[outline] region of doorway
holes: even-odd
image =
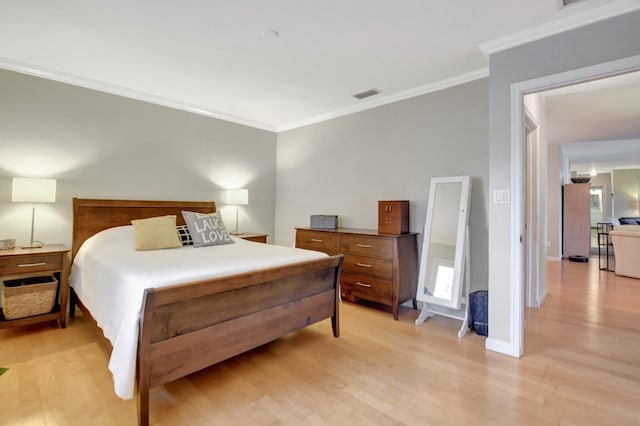
[[[590,191],[590,227],[591,233],[590,244],[591,252],[597,253],[598,249],[598,224],[605,222],[604,199],[604,186],[591,186]]]
[[[517,83],[511,84],[511,191],[512,195],[511,214],[511,235],[512,241],[521,241],[523,225],[525,218],[525,204],[519,194],[523,194],[524,178],[524,163],[526,159],[526,152],[523,97],[527,94],[537,93],[546,90],[604,78],[611,76],[640,70],[640,55],[615,61],[609,62]],[[488,341],[486,346],[490,349],[494,348],[500,352],[519,357],[524,353],[524,339],[525,277],[526,263],[524,259],[525,248],[523,244],[515,244],[511,252],[510,319],[510,340],[508,345]],[[537,189],[537,196],[546,203],[546,187]],[[539,282],[546,279],[546,270],[538,276]],[[544,225],[546,233],[546,216],[545,214]],[[547,158],[541,158],[545,163]],[[538,242],[538,249],[542,248]]]

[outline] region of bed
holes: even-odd
[[[215,213],[215,202],[190,202],[80,199],[74,197],[73,204],[72,280],[70,316],[74,315],[76,304],[96,325],[101,326],[112,346],[110,369],[115,353],[121,352],[120,336],[107,336],[104,315],[110,308],[100,308],[96,299],[117,298],[124,287],[139,288],[139,297],[123,315],[136,323],[133,345],[135,397],[137,401],[139,425],[149,425],[149,390],[197,371],[274,340],[319,321],[331,318],[333,335],[339,338],[339,278],[343,256],[328,256],[308,251],[239,240],[214,253],[227,264],[243,250],[257,254],[239,263],[237,267],[251,270],[228,269],[211,276],[193,274],[194,267],[184,267],[187,258],[206,255],[204,248],[182,248],[158,251],[163,265],[172,257],[180,265],[177,276],[188,271],[190,279],[173,283],[174,277],[155,284],[153,273],[137,275],[139,282],[132,281],[136,268],[142,269],[142,259],[126,243],[120,254],[121,264],[113,265],[96,254],[92,263],[101,265],[100,273],[128,269],[135,270],[133,275],[110,280],[108,286],[100,287],[107,297],[90,297],[89,287],[99,281],[98,276],[89,274],[89,246],[108,247],[117,254],[112,245],[131,238],[130,220],[175,214],[179,224],[184,224],[181,211]],[[290,257],[270,267],[259,266],[272,257],[281,255],[277,251]]]

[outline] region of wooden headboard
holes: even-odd
[[[131,224],[131,219],[141,219],[165,215],[177,215],[177,225],[185,224],[181,212],[185,210],[201,213],[211,213],[216,211],[215,202],[211,201],[206,202],[190,201],[156,201],[122,200],[88,199],[73,198],[73,226],[72,249],[72,258],[74,258],[78,250],[84,241],[98,232],[113,227]]]

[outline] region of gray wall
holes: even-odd
[[[277,155],[276,244],[292,245],[294,241],[294,226],[309,226],[309,215],[314,214],[335,214],[340,216],[340,225],[344,227],[377,229],[377,200],[410,199],[410,230],[422,233],[425,221],[430,177],[465,175],[472,176],[472,195],[470,215],[472,288],[487,288],[487,223],[488,133],[488,79],[477,81],[278,134]]]
[[[490,194],[495,189],[511,188],[510,93],[511,84],[615,60],[640,54],[640,12],[633,12],[500,52],[490,55]],[[511,299],[511,266],[509,261],[512,245],[518,243],[510,239],[511,205],[490,205],[489,236],[489,321],[490,339],[508,345],[513,344],[512,335],[518,324],[512,324],[510,319]]]
[[[626,169],[622,170],[613,170],[613,191],[614,195],[613,200],[615,217],[636,217],[640,215],[638,208],[638,198],[640,194],[640,169]]]
[[[249,205],[240,208],[240,230],[274,233],[276,140],[276,133],[265,131],[138,101],[8,71],[0,70],[0,238],[16,238],[21,245],[29,240],[31,205],[11,202],[11,178],[15,176],[49,177],[58,179],[58,195],[56,204],[36,206],[36,239],[71,244],[71,197],[138,199],[193,200],[216,200],[229,229],[235,225],[235,209],[224,207],[224,187],[244,187],[249,189]]]

